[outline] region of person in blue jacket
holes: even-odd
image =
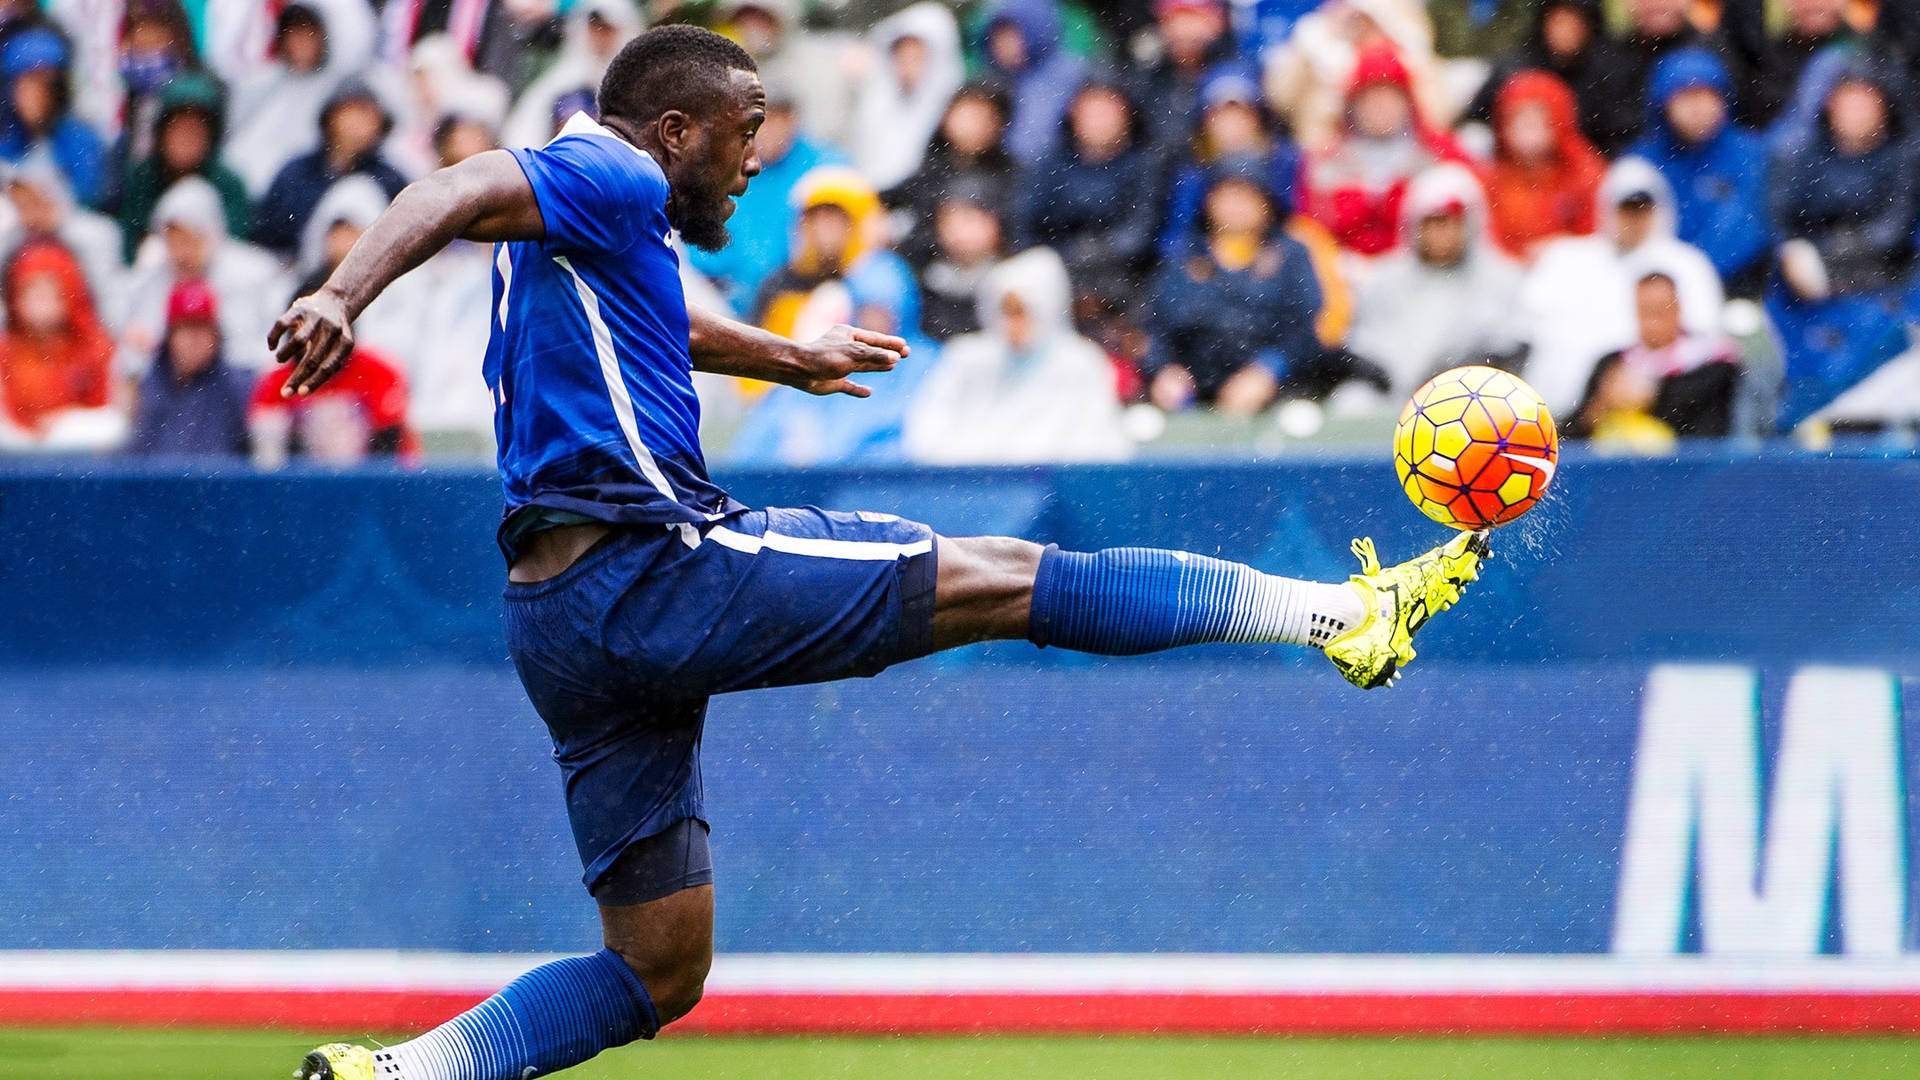
[[[1060,121],[1086,76],[1085,63],[1062,48],[1062,18],[1055,0],[1001,0],[982,30],[982,48],[990,75],[1010,87],[1014,108],[1005,143],[1017,161],[1031,165],[1051,154],[1060,143]]]
[[[1679,239],[1703,249],[1734,295],[1756,295],[1765,270],[1765,256],[1772,244],[1765,210],[1766,154],[1762,138],[1731,121],[1732,82],[1724,63],[1707,48],[1687,46],[1665,55],[1655,67],[1648,86],[1648,132],[1628,152],[1652,163],[1675,189]]]
[[[0,49],[0,75],[5,76],[7,92],[5,137],[0,137],[0,158],[15,165],[38,148],[45,147],[79,201],[90,207],[99,205],[107,169],[107,147],[97,131],[71,113],[70,50],[58,32],[38,26],[12,35]]]
[[[1278,129],[1262,98],[1258,72],[1247,65],[1230,63],[1217,66],[1200,86],[1200,114],[1186,151],[1175,161],[1167,201],[1166,217],[1156,246],[1162,259],[1180,255],[1189,242],[1206,188],[1221,168],[1245,168],[1248,162],[1259,162],[1254,171],[1264,178],[1283,218],[1294,213],[1294,189],[1303,162],[1298,147]]]

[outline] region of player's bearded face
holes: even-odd
[[[674,178],[667,205],[668,219],[688,245],[707,251],[719,251],[731,239],[725,223],[735,209],[729,194],[740,182],[741,164],[738,154],[725,153],[725,140],[716,139],[710,129],[702,140],[697,152],[691,155],[683,175]]]

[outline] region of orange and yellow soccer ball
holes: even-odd
[[[1487,366],[1464,366],[1440,373],[1414,393],[1398,419],[1394,440],[1395,464],[1402,487],[1415,506],[1432,519],[1465,531],[1507,524],[1526,512],[1546,492],[1556,470],[1558,442],[1554,421],[1539,395],[1519,377]]]

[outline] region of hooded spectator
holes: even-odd
[[[811,139],[799,129],[796,101],[784,84],[769,84],[766,116],[755,142],[763,170],[736,201],[735,211],[727,224],[733,240],[719,252],[689,251],[690,265],[712,280],[738,315],[749,318],[764,282],[788,264],[791,244],[799,214],[793,194],[804,178],[821,166],[846,164],[840,152]]]
[[[1678,237],[1706,252],[1720,275],[1742,292],[1770,245],[1765,205],[1766,167],[1765,145],[1758,136],[1733,123],[1730,117],[1731,81],[1721,60],[1705,48],[1689,47],[1672,51],[1655,67],[1648,89],[1649,123],[1647,133],[1632,151],[1659,169],[1677,195]]]
[[[1756,130],[1767,129],[1794,95],[1810,60],[1834,47],[1875,54],[1885,61],[1890,50],[1874,35],[1861,33],[1847,21],[1848,0],[1788,0],[1782,6],[1786,23],[1779,36],[1759,35],[1753,55],[1745,57],[1738,101],[1740,123]],[[1907,6],[1896,2],[1881,4],[1883,12]]]
[[[1343,248],[1364,255],[1379,255],[1392,249],[1400,232],[1400,203],[1412,178],[1437,163],[1466,160],[1463,153],[1448,135],[1431,127],[1416,106],[1406,68],[1389,48],[1369,49],[1355,64],[1348,94],[1343,135],[1327,151],[1308,157],[1298,198],[1302,211],[1327,227]]]
[[[382,156],[381,146],[392,129],[392,117],[370,85],[352,78],[342,83],[328,100],[320,115],[320,147],[287,163],[276,176],[256,212],[252,238],[257,244],[285,255],[295,254],[310,215],[327,190],[344,177],[361,174],[372,178],[392,200],[406,184],[405,178]]]
[[[7,266],[4,281],[6,327],[0,334],[0,393],[6,441],[28,445],[78,449],[106,449],[124,439],[125,424],[112,407],[113,341],[100,324],[81,269],[72,255],[52,240],[36,240],[21,248]]]
[[[1001,0],[984,26],[982,39],[989,72],[1010,88],[1013,106],[1005,146],[1021,164],[1032,165],[1054,154],[1060,145],[1062,119],[1087,78],[1084,63],[1061,48],[1061,16],[1055,0]]]
[[[1110,461],[1125,459],[1132,450],[1124,431],[1113,366],[1104,351],[1075,331],[1070,313],[1073,292],[1064,263],[1049,249],[1035,248],[1006,261],[985,281],[980,300],[981,332],[953,338],[910,402],[903,441],[909,459],[930,464]]]
[[[855,163],[879,189],[886,190],[904,182],[918,170],[950,100],[963,83],[964,71],[958,27],[951,11],[944,4],[923,0],[880,22],[868,36],[877,54],[874,69],[859,88],[852,148]]]
[[[82,267],[93,295],[102,299],[101,317],[110,327],[119,325],[126,275],[119,227],[113,220],[77,205],[64,173],[46,154],[35,152],[5,173],[6,202],[0,205],[0,252],[9,255],[31,239],[54,239],[74,254]]]
[[[1141,99],[1148,104],[1150,136],[1164,154],[1178,153],[1190,139],[1202,109],[1203,85],[1216,67],[1234,58],[1227,0],[1155,0],[1153,8],[1161,55],[1145,68]]]
[[[556,114],[557,104],[584,89],[590,101],[609,63],[627,41],[646,28],[632,0],[585,0],[574,5],[566,17],[562,49],[545,71],[520,93],[502,131],[503,144],[510,147],[543,146],[568,117]]]
[[[1639,280],[1634,289],[1637,331],[1635,344],[1601,358],[1589,379],[1581,403],[1566,425],[1566,434],[1621,448],[1664,452],[1676,437],[1723,437],[1731,433],[1741,374],[1740,358],[1732,342],[1719,333],[1689,333],[1683,325],[1676,283],[1664,274],[1652,273]]]
[[[1443,87],[1433,50],[1431,25],[1424,6],[1414,0],[1330,0],[1300,21],[1290,41],[1267,63],[1266,99],[1288,120],[1295,139],[1309,152],[1323,152],[1341,139],[1350,115],[1354,87],[1381,78],[1382,56],[1393,58],[1395,80],[1427,123],[1446,124],[1458,109]]]
[[[1009,249],[1009,229],[992,187],[988,183],[961,178],[950,185],[934,216],[935,253],[920,272],[924,303],[923,326],[927,336],[942,342],[956,335],[979,331],[978,298],[981,284],[1005,257]]]
[[[0,142],[0,158],[15,164],[38,150],[58,166],[76,197],[86,204],[95,205],[105,192],[108,154],[98,132],[71,112],[70,54],[65,40],[53,29],[37,27],[10,35],[0,49],[0,73],[6,78],[8,123]]]
[[[932,135],[918,171],[882,196],[887,206],[896,211],[896,248],[914,265],[923,265],[933,257],[935,238],[933,230],[937,209],[956,185],[986,191],[996,207],[1004,209],[1013,205],[1018,166],[1004,144],[1011,107],[1006,91],[990,83],[973,83],[963,87],[946,107],[936,132]],[[754,184],[764,182],[765,172]]]
[[[151,156],[169,86],[181,77],[203,73],[203,64],[196,50],[191,22],[180,0],[127,0],[115,39],[119,45],[115,77],[109,80],[113,101],[97,106],[104,111],[94,114],[122,117],[124,137],[118,156],[128,167]],[[216,103],[221,102],[218,83],[210,80]]]
[[[364,67],[368,58],[335,49],[329,31],[327,4],[309,1],[286,4],[277,15],[268,59],[236,73],[230,113],[231,133],[225,144],[225,160],[243,180],[254,197],[262,196],[280,170],[296,157],[310,152],[317,144],[320,115],[341,81]]]
[[[212,456],[217,457],[244,457],[248,448],[246,416],[253,380],[226,365],[216,297],[211,289],[196,280],[177,284],[167,301],[167,333],[138,391],[138,410],[127,452],[144,457]]]
[[[1607,164],[1578,131],[1571,91],[1549,73],[1528,71],[1517,74],[1500,90],[1495,109],[1495,154],[1486,188],[1491,202],[1491,234],[1509,254],[1526,258],[1540,244],[1560,236],[1591,234],[1595,224],[1595,197]]]
[[[1559,240],[1545,246],[1530,269],[1516,299],[1528,351],[1524,375],[1557,416],[1571,416],[1596,361],[1605,354],[1630,346],[1635,341],[1636,321],[1633,293],[1637,282],[1650,273],[1661,273],[1676,283],[1683,326],[1688,334],[1717,334],[1725,302],[1721,280],[1705,254],[1675,237],[1673,192],[1663,176],[1647,162],[1630,156],[1614,164],[1601,184],[1597,235]]]
[[[1913,275],[1914,232],[1920,206],[1913,179],[1920,164],[1915,122],[1904,106],[1899,71],[1878,56],[1854,53],[1837,65],[1819,60],[1809,66],[1798,96],[1819,106],[1794,109],[1808,117],[1802,126],[1781,133],[1768,186],[1770,217],[1780,239],[1777,280],[1768,291],[1767,306],[1784,343],[1787,383],[1782,422],[1792,424],[1868,374],[1907,346],[1899,305]]]
[[[1348,349],[1386,372],[1392,385],[1378,397],[1353,391],[1346,396],[1367,402],[1373,411],[1396,410],[1415,389],[1439,371],[1466,364],[1507,363],[1521,354],[1520,328],[1512,303],[1521,286],[1521,270],[1493,244],[1487,234],[1487,200],[1477,179],[1465,167],[1450,163],[1434,167],[1414,179],[1403,206],[1404,246],[1383,260],[1359,291]]]
[[[1809,102],[1804,125],[1781,133],[1770,175],[1768,208],[1774,233],[1788,246],[1782,251],[1781,266],[1786,283],[1801,299],[1822,299],[1830,293],[1866,293],[1891,287],[1905,280],[1911,268],[1914,226],[1920,215],[1920,194],[1913,185],[1920,168],[1920,143],[1903,99],[1901,74],[1889,63],[1867,54],[1838,52],[1839,63],[1811,67],[1798,96]]]
[[[1022,244],[1052,246],[1065,260],[1072,278],[1083,292],[1111,299],[1132,296],[1137,278],[1152,258],[1156,234],[1162,215],[1162,167],[1147,139],[1136,104],[1121,82],[1093,77],[1073,97],[1063,126],[1065,136],[1061,149],[1028,171],[1023,180],[1015,214]]]
[[[856,170],[842,166],[824,166],[807,175],[794,191],[794,202],[799,215],[790,263],[763,284],[754,306],[754,321],[772,332],[798,340],[808,340],[841,323],[850,322],[854,312],[849,295],[849,282],[863,274],[875,291],[892,297],[912,291],[911,313],[917,326],[919,303],[910,268],[884,245],[885,220],[875,191]],[[903,318],[895,305],[882,305],[891,321]]]
[[[1222,172],[1206,190],[1198,232],[1186,254],[1165,262],[1154,282],[1150,324],[1157,341],[1151,367],[1150,398],[1163,409],[1175,412],[1197,402],[1231,415],[1252,415],[1269,406],[1289,379],[1321,366],[1321,348],[1314,329],[1322,297],[1308,250],[1283,232],[1283,215],[1260,174]]]
[[[211,185],[218,195],[229,232],[245,236],[251,224],[251,210],[243,181],[220,161],[219,150],[225,132],[224,98],[219,84],[208,74],[192,72],[177,77],[160,92],[151,142],[153,153],[130,167],[121,197],[120,218],[126,260],[131,261],[148,228],[156,203],[182,178],[199,177]]]
[[[755,60],[763,81],[785,84],[795,96],[801,130],[812,139],[839,147],[851,146],[854,133],[848,129],[855,110],[854,87],[850,72],[857,65],[858,43],[847,35],[811,30],[803,25],[802,0],[722,0],[716,11],[721,32],[737,40]]]
[[[376,181],[365,175],[348,175],[329,188],[317,205],[304,227],[295,269],[299,282],[292,291],[293,296],[309,295],[323,285],[358,240],[388,206],[387,194]],[[422,291],[427,278],[410,273],[395,281],[365,308],[354,322],[356,340],[407,370],[415,369],[418,352],[444,329],[423,323],[426,299]]]
[[[409,58],[410,109],[386,144],[400,170],[407,175],[423,175],[446,163],[439,144],[449,120],[455,120],[478,136],[483,132],[488,148],[497,147],[510,104],[510,93],[501,80],[474,70],[452,39],[444,34],[432,34],[417,41]]]
[[[275,364],[265,338],[287,301],[288,282],[279,262],[263,250],[229,236],[219,193],[202,178],[190,177],[177,183],[155,209],[151,237],[144,243],[128,279],[126,311],[120,333],[122,370],[129,375],[142,374],[164,337],[166,304],[176,284],[190,280],[204,281],[215,294],[229,365],[255,373]]]
[[[1492,123],[1495,98],[1510,78],[1527,69],[1547,72],[1567,84],[1575,97],[1581,132],[1600,153],[1611,156],[1620,152],[1638,135],[1644,122],[1643,96],[1626,52],[1607,33],[1603,0],[1550,0],[1538,8],[1535,22],[1526,43],[1517,53],[1499,59],[1466,115],[1471,119]]]
[[[1162,258],[1181,254],[1187,246],[1211,173],[1224,162],[1243,172],[1247,162],[1260,162],[1271,194],[1285,215],[1294,210],[1294,189],[1299,175],[1301,158],[1297,147],[1275,129],[1261,99],[1257,74],[1241,64],[1225,64],[1214,70],[1201,86],[1199,120],[1186,149],[1174,168],[1165,221],[1157,245]]]
[[[294,368],[287,364],[269,371],[255,388],[248,410],[249,439],[255,463],[263,468],[277,468],[293,457],[336,467],[357,464],[371,457],[394,457],[404,462],[417,461],[420,453],[418,438],[407,423],[410,393],[404,376],[392,362],[372,350],[356,345],[345,364],[329,381],[310,394],[288,399],[281,393]]]

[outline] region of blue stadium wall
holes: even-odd
[[[719,946],[729,952],[1601,953],[1610,948],[1643,696],[1657,665],[1742,665],[1756,673],[1763,766],[1768,772],[1790,677],[1817,664],[1842,664],[1892,681],[1901,775],[1920,765],[1920,460],[1702,455],[1659,463],[1573,460],[1539,510],[1495,539],[1498,557],[1462,608],[1427,630],[1412,674],[1393,692],[1354,692],[1315,654],[1269,647],[1208,647],[1114,662],[1008,643],[960,651],[852,683],[730,696],[712,707],[705,758],[719,885]],[[488,475],[444,472],[172,474],[49,465],[0,473],[0,867],[0,949],[422,948],[480,952],[571,951],[598,945],[541,726],[520,692],[500,641],[497,485]],[[746,501],[896,510],[952,533],[1004,532],[1080,548],[1139,542],[1221,554],[1278,572],[1333,578],[1348,573],[1347,540],[1369,532],[1395,558],[1443,537],[1398,496],[1390,470],[1372,461],[1016,470],[735,472],[720,478]],[[1900,840],[1908,896],[1916,804],[1905,799]],[[1822,948],[1846,946],[1836,917]],[[1909,902],[1901,948],[1917,941]]]

